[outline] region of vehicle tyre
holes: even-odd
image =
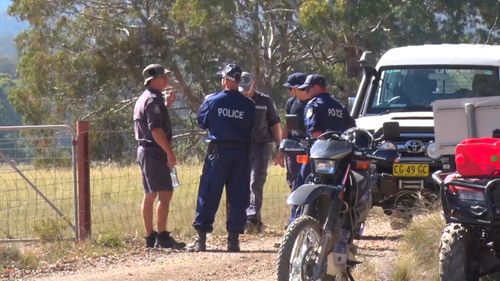
[[[443,230],[440,243],[439,262],[439,272],[441,281],[479,281],[479,264],[475,259],[473,249],[474,249],[473,240],[470,233],[463,225],[455,223],[449,223]]]
[[[308,257],[314,254],[319,245],[322,233],[322,229],[317,220],[312,217],[304,215],[295,220],[288,228],[284,236],[278,252],[277,267],[277,281],[300,280],[309,280],[310,272],[314,263],[311,261],[314,259]],[[334,277],[326,275],[323,279],[324,280],[334,281]],[[306,265],[309,259],[311,262],[310,266]]]
[[[407,194],[404,196],[400,196],[396,201],[393,208],[390,219],[390,224],[392,229],[395,230],[404,228],[410,224],[413,216],[415,201],[413,197]]]

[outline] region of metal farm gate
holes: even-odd
[[[39,126],[0,126],[0,241],[23,241],[46,240],[78,239],[76,152],[76,141],[74,129],[65,125],[43,125]]]

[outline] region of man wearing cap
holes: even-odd
[[[355,120],[350,115],[344,106],[328,93],[325,76],[318,74],[309,74],[304,83],[297,88],[305,90],[311,99],[304,108],[304,121],[306,129],[306,133],[309,138],[318,139],[324,132],[333,131],[343,132],[348,129],[356,126]],[[349,246],[348,253],[349,260],[355,262],[353,252],[356,248],[353,244]],[[302,169],[299,177],[306,178],[310,172]],[[343,228],[351,229],[350,220],[345,220]],[[359,200],[366,200],[371,201],[371,193],[369,199],[360,197]]]
[[[323,133],[329,131],[336,131],[343,132],[348,129],[356,126],[354,119],[349,114],[343,105],[329,94],[326,88],[326,81],[323,75],[317,74],[312,74],[307,76],[306,81],[301,85],[298,88],[306,91],[311,100],[306,104],[304,111],[304,121],[305,123],[307,136],[313,138],[318,138]]]
[[[243,72],[239,86],[239,91],[255,102],[256,114],[254,125],[252,131],[252,141],[250,157],[251,168],[250,187],[250,204],[246,211],[247,215],[247,222],[245,227],[246,233],[262,233],[263,227],[261,216],[261,212],[263,197],[263,190],[267,175],[267,168],[273,152],[273,141],[275,142],[275,146],[278,147],[282,137],[281,132],[280,119],[273,101],[269,96],[256,90],[254,82],[249,72]],[[274,163],[284,167],[284,158],[283,153],[277,153]]]
[[[286,103],[286,114],[296,115],[298,120],[298,128],[290,129],[286,123],[283,130],[283,136],[285,136],[289,139],[296,140],[302,140],[306,138],[306,133],[305,126],[303,121],[304,117],[304,109],[309,99],[306,92],[297,88],[304,83],[307,76],[300,72],[289,74],[287,81],[282,86],[287,87],[290,97]],[[300,177],[301,164],[297,163],[295,156],[286,155],[287,181],[292,192],[304,183],[304,178]],[[288,223],[291,223],[295,217],[296,206],[292,206]],[[309,173],[310,166],[306,164],[303,168],[305,172]]]
[[[249,153],[252,127],[255,119],[255,106],[253,102],[238,91],[238,84],[241,78],[242,72],[241,68],[234,64],[228,64],[220,73],[223,91],[207,96],[199,109],[197,118],[200,128],[208,130],[208,136],[209,144],[200,181],[195,218],[193,225],[197,233],[194,243],[189,248],[193,251],[206,251],[206,233],[213,231],[213,224],[224,186],[226,186],[227,210],[227,219],[226,228],[228,232],[228,239],[227,250],[231,252],[240,252],[239,239],[239,234],[243,234],[246,221],[246,210],[249,204],[250,182],[250,168]]]
[[[309,99],[305,91],[296,88],[305,82],[306,75],[300,72],[289,74],[287,81],[282,85],[287,88],[290,96],[286,103],[286,114],[296,115],[299,120],[302,121],[304,114],[304,109]],[[296,156],[287,156],[286,159],[287,177],[287,181],[291,189],[294,190],[297,186],[296,180],[300,170],[300,164],[296,162]],[[295,129],[289,129],[286,123],[283,129],[283,136],[289,139],[298,140],[305,139],[306,137],[305,126],[303,122],[298,122],[299,127]]]
[[[172,130],[169,115],[161,92],[168,86],[168,75],[169,71],[159,64],[150,64],[143,70],[144,84],[146,89],[136,101],[133,117],[134,123],[135,138],[138,143],[137,154],[137,160],[141,168],[144,189],[145,193],[143,199],[141,208],[146,236],[146,248],[154,248],[156,243],[160,248],[169,248],[180,249],[185,247],[185,243],[176,242],[167,230],[167,222],[170,202],[173,190],[170,174],[170,169],[176,165],[176,158],[171,146],[172,136]],[[153,230],[153,211],[154,201],[158,196],[158,202],[156,210],[157,220],[157,232]]]

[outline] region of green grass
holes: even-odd
[[[140,207],[143,195],[142,181],[139,167],[135,164],[124,166],[111,164],[105,165],[93,164],[90,169],[91,183],[92,236],[97,237],[111,233],[124,237],[142,239],[143,231]],[[3,166],[0,170],[0,184],[4,187],[0,192],[6,195],[0,195],[0,222],[0,238],[39,238],[49,242],[54,235],[54,240],[73,237],[72,230],[26,182],[9,167]],[[169,214],[169,228],[178,237],[186,238],[193,235],[194,231],[191,225],[194,218],[199,181],[202,165],[178,165],[177,170],[181,185],[174,193]],[[36,169],[28,166],[19,166],[26,175],[70,221],[74,221],[73,177],[71,168]],[[282,230],[289,214],[289,209],[285,201],[289,191],[285,178],[285,169],[271,165],[264,191],[263,220],[270,229]],[[214,234],[225,234],[225,193],[223,195],[214,226]]]

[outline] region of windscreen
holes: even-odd
[[[472,68],[451,68],[437,67],[435,68],[421,68],[389,69],[381,71],[379,79],[375,79],[372,84],[371,93],[366,112],[368,114],[377,114],[394,111],[432,111],[431,103],[436,100],[441,99],[448,99],[472,97],[500,96],[500,86],[498,69]]]

